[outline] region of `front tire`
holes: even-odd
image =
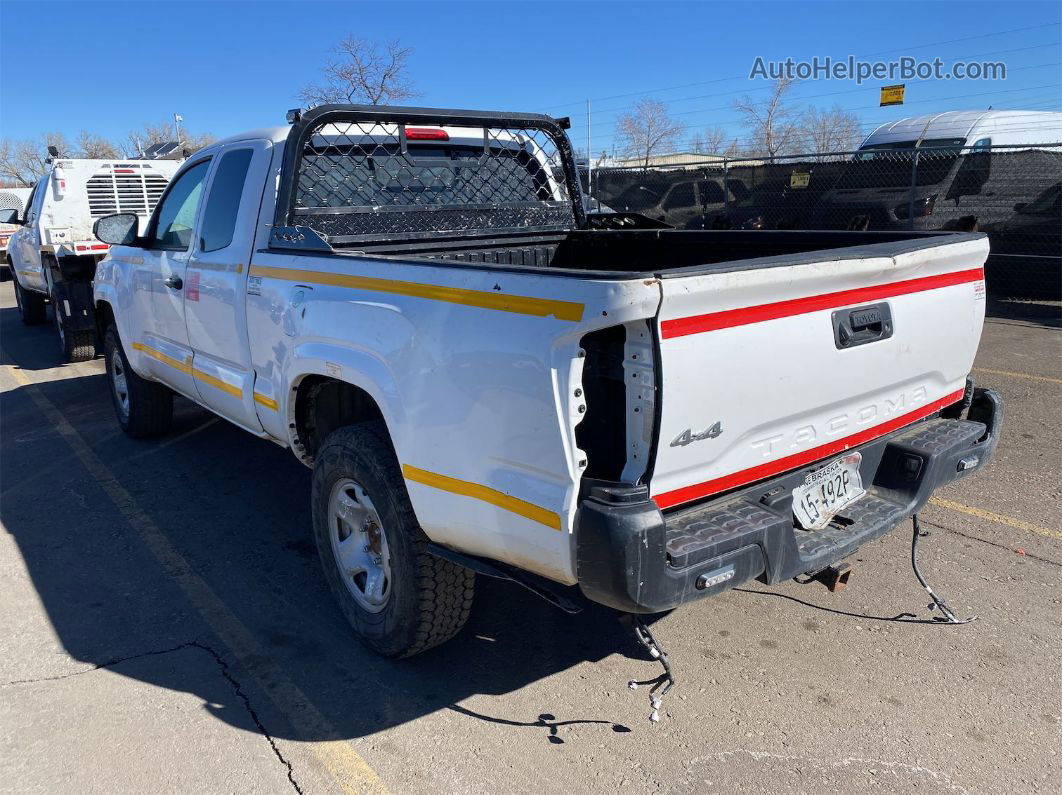
[[[428,553],[428,540],[418,525],[398,463],[382,422],[370,421],[336,430],[326,438],[316,457],[313,477],[312,500],[314,534],[325,577],[340,608],[360,639],[377,653],[389,657],[409,657],[443,643],[457,634],[467,621],[474,595],[474,572]]]
[[[140,377],[130,367],[115,326],[111,324],[105,335],[104,350],[106,367],[112,400],[119,424],[128,436],[139,439],[159,435],[167,431],[171,425],[173,409],[173,392],[163,385]]]
[[[16,303],[21,321],[26,326],[39,325],[46,322],[47,317],[45,300],[44,296],[39,293],[26,290],[21,286],[17,278],[14,278]]]

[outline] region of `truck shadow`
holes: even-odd
[[[327,733],[293,728],[290,699],[279,709],[266,670],[279,670],[343,738],[362,737],[443,709],[494,725],[499,731],[540,732],[542,741],[557,744],[571,723],[599,724],[603,732],[628,730],[606,714],[618,701],[605,698],[596,714],[570,715],[568,693],[539,686],[546,694],[527,707],[459,705],[471,696],[508,694],[586,661],[597,661],[618,652],[637,658],[614,681],[601,684],[626,695],[629,675],[657,673],[609,610],[588,604],[582,615],[568,616],[516,586],[479,577],[476,606],[465,630],[447,645],[406,661],[384,661],[361,646],[340,615],[322,579],[311,534],[308,499],[310,474],[285,450],[220,421],[187,401],[179,400],[173,431],[162,439],[137,443],[117,431],[103,374],[67,378],[9,390],[0,397],[0,520],[17,545],[34,590],[63,651],[83,666],[61,659],[26,662],[25,681],[67,674],[139,657],[149,664],[115,667],[115,672],[173,690],[194,692],[201,684],[149,659],[191,644],[214,650],[234,684],[230,698],[219,703],[217,689],[199,694],[206,710],[232,725],[254,732],[259,721],[274,736],[307,741],[327,739]],[[155,531],[187,565],[186,576],[197,577],[250,635],[254,648],[235,655],[229,620],[216,615],[173,576],[173,560],[160,555]],[[4,350],[17,362],[34,352],[3,310]],[[48,408],[60,412],[91,451],[88,462],[52,420]],[[32,599],[15,608],[29,611]]]

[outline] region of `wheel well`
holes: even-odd
[[[324,440],[333,431],[341,427],[369,420],[383,420],[383,415],[374,399],[364,390],[351,384],[327,377],[314,375],[303,378],[297,389],[294,414],[295,432],[295,451],[307,463],[312,463],[314,457]]]
[[[98,339],[103,340],[107,329],[114,321],[113,309],[107,301],[99,301],[96,305],[95,315],[97,327]]]

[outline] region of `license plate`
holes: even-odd
[[[823,529],[837,513],[864,495],[859,469],[861,454],[855,451],[837,459],[823,467],[806,475],[804,484],[793,489],[793,511],[801,526],[809,530]]]

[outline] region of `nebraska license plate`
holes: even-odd
[[[864,495],[859,469],[861,454],[854,451],[831,462],[825,466],[806,475],[804,484],[793,489],[793,511],[801,526],[809,530],[823,529],[837,513]]]

